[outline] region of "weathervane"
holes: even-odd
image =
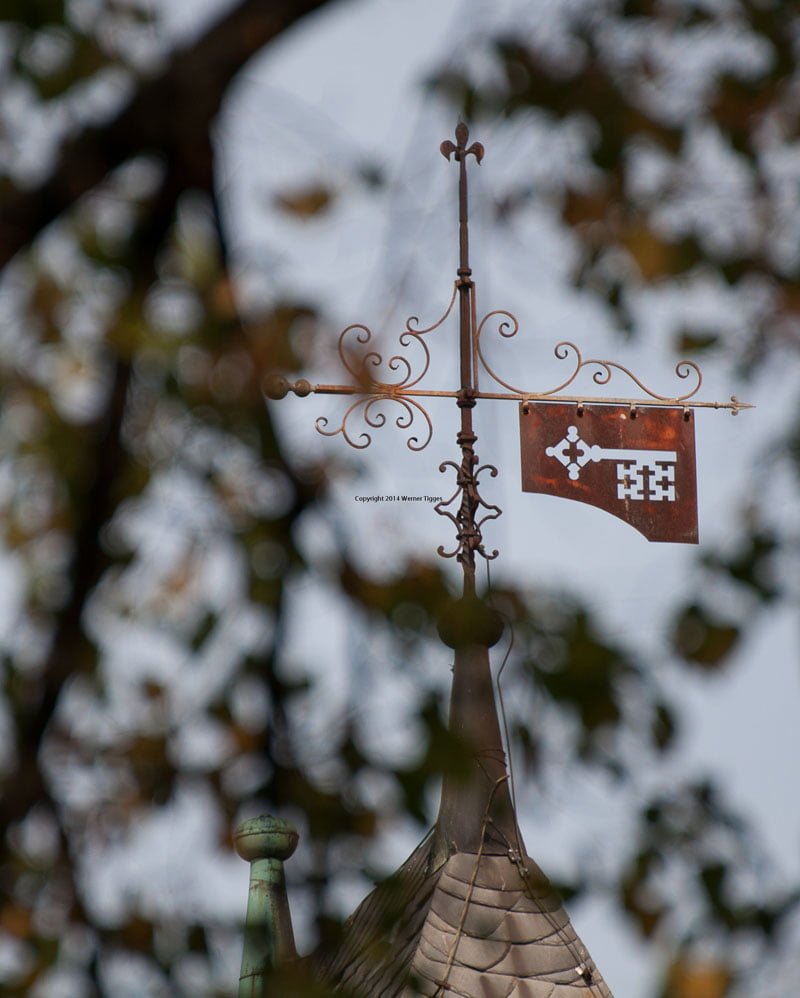
[[[337,427],[329,430],[327,418],[318,418],[316,429],[325,436],[342,435],[349,445],[360,450],[372,443],[369,429],[380,429],[387,421],[378,404],[387,400],[402,407],[394,425],[410,431],[418,415],[424,422],[423,434],[411,433],[406,444],[412,451],[424,450],[433,435],[433,422],[419,398],[454,398],[462,416],[457,439],[462,461],[444,461],[439,471],[455,470],[456,490],[433,508],[454,523],[457,542],[453,550],[437,549],[442,557],[455,557],[464,567],[464,596],[475,596],[475,554],[491,561],[498,553],[485,550],[481,526],[501,515],[501,509],[480,497],[479,478],[485,471],[495,478],[497,468],[479,463],[471,413],[478,399],[514,400],[520,404],[522,490],[570,498],[599,507],[628,522],[652,541],[698,542],[693,409],[700,408],[727,409],[733,414],[752,407],[733,396],[724,403],[695,400],[702,383],[700,367],[686,359],[675,366],[676,377],[689,383],[690,390],[671,396],[655,393],[621,363],[603,359],[584,359],[578,346],[567,341],[556,344],[555,357],[573,363],[570,373],[557,386],[537,393],[514,386],[499,376],[486,361],[481,339],[491,327],[504,339],[517,335],[519,322],[508,310],[494,309],[478,320],[475,287],[469,262],[467,160],[470,155],[480,164],[485,147],[469,140],[468,126],[460,122],[455,131],[456,142],[442,142],[441,153],[459,164],[459,264],[451,298],[443,316],[430,326],[420,328],[417,316],[410,316],[398,338],[401,348],[415,348],[423,364],[416,375],[409,358],[398,353],[386,359],[370,346],[373,334],[367,326],[356,322],[346,327],[339,336],[338,353],[354,384],[312,384],[304,378],[292,383],[280,376],[270,377],[265,394],[279,400],[291,391],[302,398],[312,393],[354,396]],[[441,327],[452,312],[458,298],[460,386],[457,390],[434,390],[419,387],[430,367],[430,352],[424,337]],[[564,394],[586,368],[597,385],[607,385],[617,371],[632,380],[644,394],[638,398],[598,397]],[[479,374],[483,372],[504,391],[479,389]],[[353,437],[349,421],[360,414],[366,428]],[[384,366],[388,374],[384,381],[377,374]]]

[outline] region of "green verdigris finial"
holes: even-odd
[[[294,852],[298,842],[298,834],[289,822],[270,816],[261,816],[244,822],[235,832],[234,842],[237,853],[251,864],[250,880],[238,998],[266,998],[266,975],[274,966],[296,959],[296,952],[286,890],[283,864]]]

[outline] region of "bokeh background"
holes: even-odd
[[[800,18],[787,4],[765,0],[523,0],[191,2],[187,0],[9,0],[0,32],[0,511],[0,776],[0,989],[12,996],[234,995],[248,872],[232,850],[232,830],[241,819],[267,810],[296,822],[302,843],[286,869],[301,950],[335,945],[338,925],[374,881],[398,866],[435,817],[437,777],[452,756],[443,722],[450,668],[434,617],[458,577],[434,552],[451,534],[429,504],[358,503],[357,495],[449,495],[454,486],[437,465],[455,456],[456,407],[432,401],[433,443],[414,455],[391,414],[364,452],[314,432],[320,414],[336,427],[343,406],[325,397],[264,402],[264,379],[277,370],[323,382],[345,381],[334,347],[344,325],[364,321],[392,353],[408,314],[433,322],[449,301],[456,262],[455,172],[437,151],[462,118],[488,153],[472,172],[472,254],[481,311],[508,308],[521,319],[518,337],[489,346],[494,369],[535,392],[563,379],[553,346],[567,338],[590,356],[618,359],[656,391],[672,395],[681,356],[703,366],[702,398],[739,397],[758,406],[737,416],[705,411],[697,416],[701,545],[653,545],[599,510],[520,492],[516,406],[482,402],[477,411],[478,453],[501,470],[482,490],[505,511],[486,536],[501,555],[481,581],[510,621],[496,654],[520,820],[529,851],[561,888],[576,926],[618,998],[791,998],[800,970],[798,749],[798,520],[800,324]],[[453,324],[436,331],[430,387],[456,385]]]

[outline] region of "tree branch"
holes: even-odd
[[[62,145],[50,177],[35,190],[21,191],[8,199],[0,216],[0,268],[31,242],[41,231],[126,160],[147,153],[161,154],[172,162],[179,179],[208,189],[211,178],[196,175],[207,166],[207,156],[195,155],[198,135],[205,141],[230,81],[248,60],[275,37],[315,9],[330,4],[331,0],[244,0],[196,41],[174,53],[168,67],[158,76],[142,82],[129,104],[114,118],[102,124],[88,127]]]

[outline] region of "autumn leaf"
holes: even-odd
[[[723,998],[728,992],[733,979],[727,967],[720,964],[693,964],[687,961],[680,960],[671,967],[665,998]]]
[[[334,198],[334,192],[328,187],[322,184],[313,184],[289,190],[275,196],[274,204],[285,213],[304,219],[310,218],[323,212],[330,207]]]

